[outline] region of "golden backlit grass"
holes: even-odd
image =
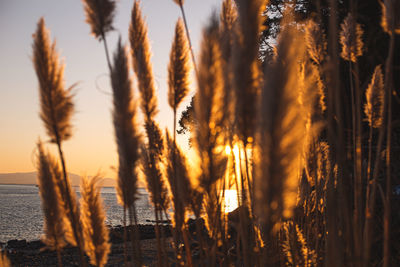
[[[370,257],[377,188],[384,194],[378,179],[382,150],[386,153],[386,191],[384,201],[384,267],[390,263],[390,164],[391,103],[388,92],[392,91],[394,35],[398,30],[398,21],[390,1],[383,2],[383,27],[390,35],[390,47],[385,70],[377,63],[370,82],[360,81],[358,62],[364,55],[363,29],[352,12],[342,21],[340,36],[332,36],[334,25],[324,32],[318,19],[297,20],[292,5],[285,6],[273,55],[261,62],[259,56],[259,36],[262,30],[263,13],[268,0],[241,1],[223,0],[220,16],[213,14],[204,30],[196,65],[185,18],[177,20],[168,67],[168,102],[174,113],[173,134],[161,130],[157,121],[158,102],[151,60],[151,50],[147,27],[139,1],[134,1],[129,28],[129,47],[124,47],[120,37],[111,63],[108,57],[105,34],[113,29],[115,1],[99,1],[83,1],[88,23],[95,38],[104,41],[110,73],[113,105],[112,115],[119,162],[117,193],[119,202],[124,208],[124,225],[129,214],[129,224],[136,226],[131,239],[132,261],[138,266],[142,265],[136,206],[138,176],[144,177],[156,220],[157,266],[168,266],[174,263],[190,266],[198,264],[216,266],[333,266],[366,266]],[[39,178],[41,187],[50,189],[41,192],[46,223],[45,238],[47,245],[60,251],[67,242],[76,243],[90,258],[93,265],[104,266],[109,252],[108,231],[104,224],[105,216],[96,179],[90,180],[83,179],[80,213],[69,183],[61,144],[71,136],[71,118],[74,106],[71,92],[64,86],[63,67],[41,18],[34,39],[34,65],[39,81],[42,119],[51,141],[58,145],[61,167],[39,146]],[[196,78],[196,90],[192,130],[195,159],[188,159],[177,143],[175,138],[177,109],[191,89],[190,76],[193,70]],[[350,90],[351,128],[344,130],[339,107],[345,103],[337,90],[336,81]],[[165,252],[166,240],[158,222],[172,215],[173,245],[176,254],[172,257]],[[228,215],[224,211],[225,191],[235,189],[239,209]],[[348,79],[333,81],[332,74],[339,74],[335,64],[340,58],[348,65]],[[341,44],[341,52],[328,51],[327,38]],[[187,217],[192,213],[196,218],[196,230],[189,234]],[[138,82],[135,88],[132,83],[128,60],[132,60],[133,72]],[[374,128],[379,130],[378,146],[372,149]],[[128,265],[128,245],[125,231],[124,262]],[[331,133],[348,137],[345,143],[334,140]],[[143,114],[144,126],[137,124],[138,107]],[[370,126],[368,139],[363,137],[364,122]],[[73,238],[67,238],[68,225],[72,226]],[[181,9],[183,17],[183,1],[174,1]],[[367,172],[362,169],[362,160],[367,161]],[[368,143],[368,158],[363,150]],[[199,260],[191,256],[199,253]],[[368,84],[364,93],[363,83]]]

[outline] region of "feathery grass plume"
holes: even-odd
[[[5,267],[11,267],[11,264],[6,254],[6,252],[0,251],[0,266]]]
[[[215,245],[219,244],[223,241],[222,237],[224,226],[224,220],[221,209],[221,197],[218,188],[218,181],[225,177],[226,160],[224,140],[222,130],[222,100],[223,86],[220,49],[219,44],[219,26],[218,19],[214,13],[211,19],[208,26],[203,32],[198,73],[198,88],[195,103],[195,113],[197,124],[195,135],[195,142],[197,151],[199,158],[199,188],[203,196],[198,198],[198,200],[202,199],[205,213],[205,223],[210,236],[214,241]],[[215,249],[210,255],[210,262],[215,262]]]
[[[220,19],[222,24],[222,28],[225,30],[232,30],[233,27],[237,19],[237,9],[235,4],[233,0],[224,0],[222,4],[221,14],[220,15]]]
[[[321,27],[313,20],[309,20],[306,25],[305,30],[305,38],[307,49],[307,51],[310,57],[313,61],[319,65],[323,62],[326,55],[327,44],[326,37],[326,36]]]
[[[170,195],[173,205],[173,209],[172,220],[175,238],[174,237],[177,254],[179,253],[178,242],[183,239],[185,246],[187,258],[187,262],[190,267],[192,265],[191,260],[190,244],[189,241],[187,228],[185,224],[187,217],[187,212],[190,208],[190,204],[193,196],[193,191],[188,172],[186,158],[179,147],[177,145],[175,140],[170,137],[166,129],[166,141],[167,143],[164,162],[165,162],[165,172],[169,185]]]
[[[139,2],[135,0],[131,16],[131,21],[129,29],[129,37],[132,54],[133,68],[138,80],[138,85],[141,96],[141,108],[147,121],[154,117],[157,112],[157,99],[155,93],[154,78],[150,59],[151,55],[150,50],[150,46],[147,34],[147,27],[143,18],[139,4]]]
[[[298,114],[306,114],[310,113],[313,94],[303,98],[304,103],[300,103],[298,85],[298,63],[304,53],[304,47],[301,41],[303,35],[289,26],[288,22],[284,21],[286,27],[279,37],[276,62],[266,67],[265,73],[267,78],[266,83],[263,89],[262,98],[261,122],[258,131],[256,153],[255,157],[256,165],[254,171],[256,195],[255,207],[263,225],[265,234],[274,235],[279,227],[279,221],[283,218],[290,218],[293,213],[293,209],[296,203],[297,187],[299,176],[302,150],[304,146],[306,132],[307,116],[298,116]],[[286,12],[284,20],[289,20],[291,15]],[[310,94],[313,90],[304,90]],[[305,77],[306,83],[309,77]]]
[[[396,34],[400,34],[400,16],[398,12],[400,9],[400,1],[398,0],[384,0],[382,3],[380,0],[380,2],[382,9],[382,14],[381,25],[385,32],[389,34],[393,34],[393,32]]]
[[[224,153],[224,147],[221,132],[222,106],[221,96],[223,85],[219,44],[219,38],[218,31],[219,25],[215,14],[211,20],[210,25],[204,30],[200,56],[198,83],[198,88],[195,105],[195,114],[197,122],[196,133],[196,146],[201,162],[200,188],[201,186],[207,193],[211,187],[223,174],[225,170],[226,160]]]
[[[314,250],[309,247],[303,234],[299,226],[291,221],[283,222],[282,239],[282,249],[286,256],[286,266],[302,266],[307,267],[316,266],[317,256]]]
[[[82,0],[84,7],[86,15],[86,22],[91,26],[91,30],[94,37],[100,40],[104,39],[106,33],[114,29],[112,25],[115,13],[115,9],[116,3],[112,0]]]
[[[259,79],[260,75],[258,57],[259,39],[259,35],[261,31],[262,16],[262,12],[268,2],[265,0],[255,0],[251,1],[241,0],[237,2],[239,16],[238,19],[238,31],[234,55],[235,56],[233,63],[234,73],[234,82],[236,94],[236,110],[237,114],[236,119],[238,126],[239,136],[246,146],[248,137],[253,137],[256,123],[257,102],[260,92],[260,83]]]
[[[64,204],[60,190],[60,189],[57,185],[57,180],[61,180],[61,176],[56,178],[56,175],[61,175],[61,173],[56,173],[54,172],[58,167],[56,162],[49,154],[44,152],[42,143],[39,141],[37,146],[39,151],[38,160],[38,179],[39,191],[42,201],[42,208],[44,215],[44,235],[42,240],[48,248],[60,251],[66,244],[66,239],[65,237],[69,229],[66,227],[69,223],[65,213]]]
[[[171,197],[174,205],[173,222],[173,226],[181,230],[182,226],[186,219],[186,214],[191,201],[192,195],[191,197],[192,188],[189,176],[187,167],[186,158],[174,140],[169,136],[168,132],[166,132],[166,141],[167,141],[165,162],[166,170],[166,175],[168,180],[169,186],[171,193]],[[175,159],[175,164],[172,163]]]
[[[118,168],[118,182],[116,187],[118,200],[124,209],[124,226],[126,226],[126,210],[129,214],[129,218],[135,218],[136,210],[135,202],[137,198],[138,192],[137,188],[138,176],[137,169],[139,162],[139,149],[141,140],[136,119],[136,106],[134,103],[133,92],[129,75],[129,65],[125,49],[121,43],[121,39],[119,39],[117,49],[114,54],[113,65],[111,69],[111,82],[113,93],[113,113],[112,111],[116,143],[117,143],[119,165]],[[132,239],[135,261],[140,265],[141,252],[137,245],[138,230],[135,226],[135,235]],[[126,251],[125,252],[125,264],[127,259]],[[124,234],[126,238],[126,227]],[[126,240],[124,249],[126,250]]]
[[[325,95],[325,86],[322,80],[322,72],[321,67],[324,60],[326,56],[326,52],[327,46],[326,36],[319,25],[313,20],[309,20],[306,25],[305,30],[305,38],[307,50],[309,57],[318,65],[313,66],[318,74],[316,78],[317,78],[317,86],[319,98],[319,104],[318,102],[319,109],[322,113],[326,110]]]
[[[363,43],[362,39],[363,31],[360,24],[356,23],[355,19],[350,12],[347,17],[346,17],[341,25],[342,29],[340,33],[340,42],[342,46],[342,51],[340,56],[345,60],[353,62],[356,62],[358,57],[362,56],[363,50]]]
[[[137,166],[139,158],[140,135],[138,131],[138,126],[136,120],[136,106],[134,103],[128,64],[126,53],[124,48],[119,40],[117,49],[114,55],[114,62],[111,74],[111,79],[113,94],[113,120],[119,159],[118,178],[118,183],[117,190],[119,202],[127,209],[133,205],[137,197],[137,179],[138,181]]]
[[[142,147],[141,157],[142,161],[142,168],[145,175],[149,196],[151,201],[154,205],[156,209],[160,211],[168,209],[168,190],[166,186],[166,182],[163,176],[160,168],[160,164],[162,160],[162,156],[164,148],[163,137],[158,125],[154,121],[150,124],[146,124],[146,129],[147,133],[152,135],[149,138],[149,143],[146,147]]]
[[[176,132],[176,123],[177,109],[179,105],[186,96],[189,90],[189,80],[190,70],[191,70],[189,61],[190,55],[189,45],[187,40],[183,23],[180,18],[176,24],[175,34],[170,54],[170,61],[168,67],[168,102],[174,113],[173,130],[173,135],[175,140]]]
[[[170,61],[168,67],[168,83],[169,87],[168,94],[168,102],[171,108],[175,111],[178,107],[187,94],[189,90],[189,83],[190,65],[189,58],[190,60],[189,48],[187,40],[183,23],[180,18],[176,24],[175,30],[175,34],[170,54]]]
[[[111,246],[109,242],[109,231],[105,223],[106,215],[103,206],[103,202],[100,195],[99,178],[96,176],[92,178],[81,177],[81,183],[80,187],[81,189],[81,219],[83,227],[83,231],[85,240],[85,251],[89,257],[91,264],[101,267],[107,263],[108,254],[110,251]]]
[[[78,246],[81,266],[86,266],[83,250],[83,243],[81,230],[81,226],[79,222],[79,211],[76,204],[75,196],[70,187],[62,147],[62,142],[68,139],[71,135],[71,126],[70,119],[72,115],[74,107],[70,90],[64,89],[64,65],[59,63],[58,55],[55,49],[55,43],[51,44],[49,34],[45,27],[44,19],[42,17],[38,23],[36,32],[33,37],[34,38],[33,49],[33,62],[39,82],[40,103],[41,109],[40,116],[44,124],[51,141],[57,145],[61,162],[63,181],[60,182],[62,188],[61,192],[67,207],[66,211],[72,227],[74,238]]]
[[[71,91],[65,89],[64,80],[64,64],[59,62],[58,53],[56,52],[55,43],[51,44],[49,33],[45,26],[44,18],[41,18],[38,23],[36,33],[34,34],[33,53],[33,62],[39,83],[40,103],[41,107],[40,116],[45,126],[47,133],[51,139],[51,142],[56,143],[66,140],[70,137],[72,128],[70,121],[74,108]]]
[[[221,60],[224,81],[223,104],[224,108],[222,109],[223,113],[224,126],[226,130],[229,130],[225,134],[227,138],[232,139],[233,132],[229,129],[233,129],[235,104],[234,93],[232,82],[232,69],[231,65],[233,41],[234,41],[234,26],[237,20],[237,11],[236,6],[232,0],[223,0],[220,16],[221,28],[220,38]],[[225,142],[229,144],[229,141]]]
[[[383,118],[383,112],[384,90],[384,86],[382,70],[381,65],[377,65],[375,69],[370,83],[366,91],[366,102],[364,107],[364,111],[367,118],[368,124],[369,122],[370,127],[377,128],[381,126]]]

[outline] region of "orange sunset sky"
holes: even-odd
[[[37,0],[33,1],[19,0],[1,0],[0,6],[0,173],[35,171],[35,145],[39,137],[44,141],[48,140],[38,115],[39,109],[38,84],[31,60],[32,52],[32,35],[36,28],[36,23],[41,16],[45,17],[46,25],[51,31],[52,39],[56,39],[58,51],[66,64],[65,73],[66,87],[78,82],[75,92],[76,111],[73,119],[74,133],[71,139],[64,143],[68,171],[78,174],[93,175],[100,171],[105,177],[116,177],[113,167],[117,167],[117,156],[111,117],[111,100],[109,79],[103,45],[90,35],[90,27],[85,22],[84,11],[80,0]],[[176,22],[181,13],[178,7],[172,0],[142,0],[141,5],[147,22],[153,53],[152,62],[158,90],[159,110],[158,120],[162,128],[168,127],[172,129],[172,113],[167,103],[167,66],[169,58],[169,52]],[[185,0],[185,8],[193,44],[196,53],[199,46],[202,28],[214,9],[219,9],[221,0]],[[117,4],[117,9],[114,25],[115,30],[108,35],[108,43],[111,51],[114,51],[119,33],[127,44],[128,29],[133,1],[119,0]],[[180,138],[180,143],[187,148],[186,138]],[[181,106],[180,111],[184,108],[190,99],[190,95]],[[191,96],[196,87],[193,81]],[[46,144],[48,148],[55,149],[54,145]],[[134,97],[139,97],[136,89]]]

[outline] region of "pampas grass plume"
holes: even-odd
[[[305,39],[306,43],[307,51],[311,59],[319,65],[321,65],[321,64],[325,57],[326,53],[327,46],[326,37],[321,28],[315,21],[311,20],[309,20],[306,25],[305,30]]]
[[[180,148],[177,145],[175,141],[171,138],[167,131],[166,136],[166,140],[167,142],[165,163],[166,169],[166,175],[168,180],[169,186],[171,193],[171,197],[174,204],[174,218],[173,223],[175,227],[181,230],[186,218],[186,212],[187,208],[190,204],[192,196],[191,195],[192,189],[188,172],[187,166],[186,159]]]
[[[221,65],[221,57],[219,45],[219,26],[217,18],[213,16],[210,24],[204,32],[201,48],[200,60],[198,76],[198,89],[196,97],[195,110],[195,114],[197,122],[196,133],[196,143],[201,161],[201,174],[200,184],[207,192],[211,185],[217,181],[223,175],[225,168],[225,159],[222,155],[224,151],[221,147],[225,147],[221,144],[222,130],[221,124],[222,122],[222,114],[221,110],[223,85]]]
[[[398,0],[384,0],[383,2],[379,1],[382,7],[382,14],[381,25],[384,31],[391,35],[393,31],[396,34],[400,34],[400,16],[398,12],[400,9],[400,1]]]
[[[55,49],[55,43],[51,44],[49,33],[45,26],[44,18],[41,18],[38,23],[36,33],[34,34],[33,53],[33,63],[39,82],[40,104],[41,107],[40,116],[45,126],[47,133],[50,137],[53,143],[58,143],[68,139],[71,135],[71,126],[70,121],[74,108],[71,92],[65,89],[64,80],[64,65],[59,62],[58,54]]]
[[[348,61],[356,62],[358,57],[362,56],[363,48],[363,43],[362,39],[363,31],[361,28],[360,24],[357,23],[350,12],[347,17],[346,17],[341,25],[340,40],[342,47],[341,57]]]
[[[366,102],[364,107],[364,111],[368,122],[370,126],[374,128],[378,128],[382,125],[383,117],[384,88],[383,76],[382,71],[381,65],[378,65],[375,69],[370,83],[366,91]]]
[[[100,194],[99,177],[96,176],[90,179],[85,177],[81,177],[81,186],[80,184],[82,198],[81,199],[81,218],[83,229],[85,244],[85,251],[89,257],[92,264],[99,267],[104,266],[107,262],[108,255],[110,251],[111,246],[109,242],[109,231],[105,223],[106,216]]]
[[[114,29],[112,25],[115,13],[115,7],[116,5],[115,1],[109,0],[82,0],[84,7],[86,15],[86,21],[91,27],[92,34],[98,39],[100,40],[104,38],[104,34]]]
[[[132,54],[133,68],[138,80],[138,86],[141,96],[141,108],[145,116],[146,121],[152,119],[157,112],[157,99],[155,93],[154,78],[150,59],[151,55],[150,50],[150,45],[147,34],[147,27],[143,18],[141,10],[138,1],[135,0],[131,15],[131,21],[129,29],[129,37]]]
[[[263,90],[262,98],[261,123],[258,130],[257,143],[255,157],[256,164],[254,176],[255,180],[255,195],[256,201],[255,205],[256,211],[260,218],[268,235],[274,233],[279,227],[279,221],[283,218],[290,218],[293,214],[293,210],[296,204],[297,189],[301,160],[300,160],[306,138],[307,116],[298,117],[298,114],[311,114],[312,90],[302,89],[306,94],[300,104],[298,85],[299,56],[303,55],[304,49],[301,42],[295,40],[302,40],[303,36],[289,26],[290,15],[286,13],[283,21],[287,26],[281,34],[278,43],[276,61],[265,70],[269,77]],[[308,84],[306,76],[304,83]]]
[[[38,179],[39,191],[42,201],[42,208],[44,215],[44,235],[41,240],[51,249],[60,251],[66,244],[65,236],[68,230],[67,226],[68,222],[64,208],[64,204],[59,187],[57,185],[57,180],[61,180],[61,176],[56,178],[55,175],[60,175],[60,173],[54,173],[53,169],[57,169],[56,162],[50,155],[44,152],[42,143],[39,141],[37,146],[39,151],[38,160]]]
[[[179,105],[187,94],[189,90],[189,75],[191,70],[189,61],[190,57],[190,52],[188,43],[185,32],[183,21],[180,18],[176,24],[175,30],[175,34],[170,54],[170,61],[168,67],[168,83],[169,87],[168,94],[168,102],[171,108],[175,110],[177,109]]]
[[[134,202],[137,195],[137,184],[138,176],[136,170],[139,157],[140,136],[136,120],[136,107],[133,101],[133,96],[127,58],[125,50],[119,40],[113,61],[113,66],[111,74],[111,78],[113,97],[113,120],[119,159],[118,180],[117,190],[119,202],[126,208],[131,207]]]
[[[231,30],[235,23],[238,15],[236,6],[233,0],[224,0],[222,4],[220,19],[222,23],[223,28],[227,30]]]

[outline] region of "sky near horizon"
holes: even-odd
[[[116,177],[116,172],[112,169],[117,167],[117,156],[111,117],[112,99],[107,67],[103,44],[97,41],[90,33],[90,26],[86,24],[83,6],[80,0],[36,0],[32,1],[22,0],[0,0],[0,7],[0,105],[0,173],[35,171],[35,145],[39,137],[44,141],[49,141],[39,116],[39,106],[38,83],[31,60],[32,56],[32,35],[35,31],[37,22],[42,15],[45,19],[46,27],[51,31],[51,39],[56,41],[57,50],[65,64],[65,83],[67,87],[77,82],[74,101],[76,110],[72,121],[74,129],[72,138],[62,144],[66,158],[68,171],[81,175],[93,175],[99,172],[106,177]],[[170,49],[176,21],[181,15],[179,8],[172,0],[142,0],[141,5],[148,27],[148,31],[152,49],[152,61],[158,94],[159,111],[158,118],[161,128],[172,127],[173,115],[167,103],[167,69]],[[194,49],[196,56],[200,44],[202,29],[213,11],[220,8],[222,0],[186,0],[184,5]],[[111,54],[116,46],[120,34],[124,43],[128,45],[128,30],[133,0],[117,0],[116,15],[113,25],[116,30],[106,35]],[[46,146],[56,157],[54,145],[46,142]],[[188,96],[180,108],[180,112],[190,100]],[[186,139],[180,138],[180,143],[185,147]],[[192,94],[197,84],[191,82]],[[134,96],[139,96],[134,82]]]

